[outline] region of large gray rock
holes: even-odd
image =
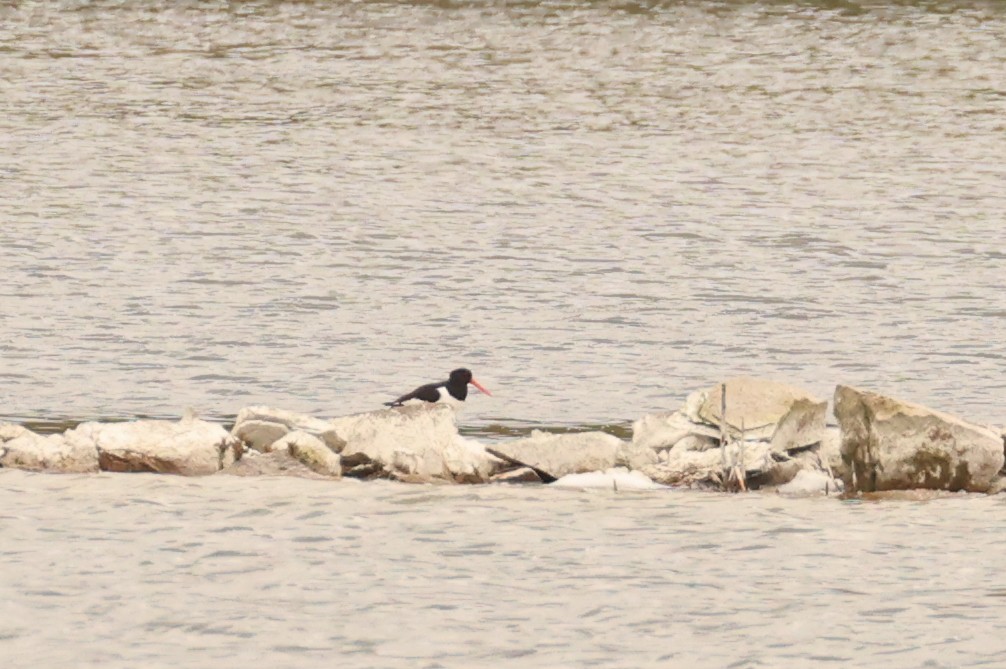
[[[847,490],[864,492],[917,489],[984,492],[989,490],[1004,464],[1003,439],[995,431],[920,405],[891,398],[880,394],[840,385],[835,390],[834,411],[842,432],[841,455],[848,467],[845,482]]]
[[[476,442],[461,437],[457,430],[454,411],[448,406],[435,404],[406,406],[338,418],[328,422],[335,439],[343,444],[340,453],[344,475],[361,477],[389,477],[411,482],[434,482],[487,483],[501,463]]]
[[[19,426],[13,426],[21,429],[10,429],[0,426],[0,437],[18,435],[0,444],[0,466],[13,468],[72,473],[98,472],[99,468],[98,452],[94,441],[78,430],[70,430],[63,434],[39,435]]]
[[[510,463],[527,466],[544,475],[546,480],[553,480],[569,474],[609,470],[617,465],[621,454],[624,460],[632,456],[622,451],[624,442],[613,435],[601,432],[590,432],[566,434],[552,434],[536,430],[527,438],[492,445],[489,451]]]
[[[105,471],[120,472],[148,472],[187,475],[209,475],[232,463],[241,456],[240,442],[232,437],[219,425],[196,419],[184,419],[177,422],[150,420],[120,423],[85,423],[77,428],[81,435],[93,441],[97,448],[100,468]]]

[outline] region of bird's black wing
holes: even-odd
[[[413,399],[417,399],[432,403],[438,401],[440,397],[440,391],[437,389],[444,384],[427,384],[417,388],[413,391],[393,401],[384,404],[391,407],[402,406],[405,402]]]

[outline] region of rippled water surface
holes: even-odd
[[[539,488],[407,486],[403,484],[231,478],[186,479],[148,475],[57,476],[0,469],[0,651],[5,669],[99,666],[111,669],[201,667],[556,667],[1000,667],[1006,647],[1001,559],[1006,541],[987,521],[1004,510],[1001,498],[963,497],[924,503],[867,503],[660,492],[636,493]]]
[[[188,406],[217,417],[259,402],[327,415],[364,410],[464,363],[497,395],[471,402],[468,422],[565,423],[630,420],[729,374],[752,373],[787,379],[828,396],[835,382],[864,384],[985,421],[1003,421],[1006,248],[1006,16],[1000,3],[644,2],[129,2],[25,2],[0,5],[0,245],[4,254],[0,293],[0,414],[19,417],[178,415]]]

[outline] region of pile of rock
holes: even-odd
[[[104,471],[119,472],[147,472],[186,475],[201,475],[212,474],[240,459],[244,445],[219,425],[189,417],[176,422],[150,420],[116,423],[87,422],[63,433],[43,436],[16,425],[0,424],[0,466],[16,468],[75,473]]]
[[[0,466],[64,472],[151,472],[187,475],[288,475],[318,478],[382,478],[426,483],[555,482],[570,486],[619,484],[636,488],[651,480],[656,485],[725,489],[732,483],[741,489],[774,488],[785,495],[845,491],[872,494],[883,491],[921,489],[955,491],[998,492],[1006,488],[1003,472],[1006,431],[980,426],[922,406],[841,385],[833,396],[837,426],[826,425],[827,402],[799,388],[772,381],[741,376],[692,393],[678,410],[645,416],[634,423],[631,442],[599,431],[559,435],[536,431],[526,438],[484,446],[459,435],[453,410],[442,405],[400,407],[326,420],[267,407],[242,408],[231,431],[191,416],[176,422],[147,420],[122,423],[84,423],[61,434],[42,436],[15,424],[0,424]]]
[[[271,468],[277,460],[296,459],[316,473],[328,476],[346,475],[361,478],[389,478],[413,482],[485,483],[489,481],[501,463],[476,442],[464,439],[458,432],[453,409],[443,405],[401,407],[348,416],[325,421],[308,416],[265,407],[245,408],[239,414],[231,434],[249,445],[251,458],[258,460],[257,454],[271,454],[266,460]],[[236,473],[245,473],[246,465]]]
[[[639,449],[648,449],[656,453],[656,460],[640,469],[654,480],[665,484],[721,488],[731,470],[739,470],[742,487],[757,488],[788,483],[800,470],[808,469],[828,474],[821,489],[840,490],[841,483],[834,478],[842,467],[838,449],[838,431],[826,425],[827,401],[816,398],[804,390],[774,381],[740,376],[691,394],[679,410],[649,415],[635,422],[632,443]]]

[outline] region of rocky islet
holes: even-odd
[[[445,406],[408,406],[328,419],[262,406],[242,408],[229,432],[222,425],[187,416],[178,421],[150,420],[110,423],[86,422],[59,434],[41,435],[13,423],[0,423],[0,467],[57,472],[149,472],[195,476],[218,474],[246,476],[279,475],[326,479],[346,477],[391,479],[405,482],[459,484],[560,482],[569,488],[645,478],[660,486],[706,489],[775,490],[782,494],[806,495],[837,492],[879,494],[889,491],[925,490],[997,493],[1006,488],[1004,457],[1006,430],[974,424],[949,414],[867,390],[841,385],[834,391],[833,412],[837,425],[827,423],[828,402],[792,385],[760,378],[736,377],[691,393],[679,409],[645,416],[634,422],[631,441],[601,431],[558,434],[536,431],[523,438],[484,444],[459,435],[454,410]]]

